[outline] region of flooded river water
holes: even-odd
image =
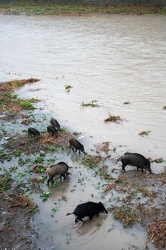
[[[0,81],[35,77],[42,80],[32,85],[27,85],[18,91],[19,96],[23,98],[38,98],[44,101],[36,105],[45,109],[40,112],[46,112],[57,119],[62,125],[72,132],[81,132],[82,140],[86,150],[89,154],[96,144],[108,141],[112,147],[122,146],[117,153],[118,156],[127,151],[140,153],[152,159],[159,158],[165,159],[166,145],[166,135],[165,131],[166,117],[166,90],[166,17],[154,15],[137,16],[133,15],[98,15],[78,17],[32,16],[8,16],[0,15]],[[146,241],[146,231],[138,225],[130,229],[123,229],[123,226],[112,218],[111,214],[101,216],[92,221],[88,221],[81,226],[75,226],[74,216],[66,217],[66,212],[72,212],[77,204],[90,200],[97,201],[101,200],[107,208],[108,204],[102,196],[99,186],[99,180],[95,178],[85,169],[78,167],[82,157],[60,155],[58,161],[63,160],[69,162],[73,169],[69,183],[64,188],[68,198],[67,202],[61,202],[60,208],[53,218],[51,214],[51,208],[59,194],[53,194],[47,202],[43,204],[36,194],[36,200],[40,205],[40,213],[36,215],[34,223],[40,236],[39,249],[54,249],[58,250],[67,249],[102,249],[106,250],[135,249],[145,249]],[[110,114],[121,117],[122,121],[118,123],[105,123],[104,121]],[[98,107],[83,107],[81,103],[91,103],[95,100]],[[161,171],[160,167],[153,164],[151,169],[156,173]],[[148,136],[139,136],[142,131],[150,131]],[[66,86],[71,86],[70,91],[66,92]],[[78,176],[84,177],[78,183]],[[155,249],[152,245],[150,249]]]

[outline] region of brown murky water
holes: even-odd
[[[165,126],[166,122],[166,112],[163,108],[166,104],[166,21],[166,17],[153,15],[139,16],[100,15],[85,17],[44,17],[6,16],[0,15],[0,60],[1,70],[0,81],[36,77],[42,81],[24,87],[18,92],[21,97],[38,97],[44,101],[37,106],[43,108],[53,115],[63,126],[72,131],[82,132],[82,142],[85,146],[86,151],[90,153],[95,144],[108,140],[114,148],[120,145],[126,146],[118,149],[117,156],[127,151],[137,152],[154,159],[161,157],[165,160],[166,142]],[[113,219],[111,215],[102,215],[94,220],[75,226],[74,216],[65,217],[67,212],[72,212],[77,204],[90,200],[97,201],[101,200],[107,208],[108,204],[107,200],[102,197],[100,180],[81,166],[79,157],[72,155],[68,156],[60,155],[58,160],[66,161],[72,167],[70,181],[63,183],[67,201],[57,201],[61,193],[53,193],[47,202],[43,203],[38,195],[34,196],[40,208],[40,213],[36,215],[34,224],[40,236],[39,249],[54,249],[58,250],[79,248],[89,250],[93,248],[97,249],[145,249],[146,241],[146,232],[138,224],[131,229],[123,229],[122,225]],[[114,123],[104,123],[104,119],[108,118],[109,114],[118,115],[124,120],[118,124]],[[89,103],[95,100],[99,107],[94,108],[81,106],[82,102]],[[161,171],[160,167],[152,163],[152,170],[156,173]],[[142,137],[137,134],[143,131],[151,131],[148,136]],[[53,214],[51,210],[55,201],[58,211]],[[68,94],[64,86],[73,86]],[[47,187],[43,184],[42,189],[48,191]]]

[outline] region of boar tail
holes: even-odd
[[[66,216],[73,214],[75,213],[73,212],[71,213],[67,213]]]
[[[116,161],[115,163],[117,163],[121,158],[120,156]]]

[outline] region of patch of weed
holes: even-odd
[[[70,85],[65,85],[66,92],[68,92],[69,93],[71,89],[72,88],[74,88]]]
[[[13,154],[17,157],[21,155],[22,151],[18,149],[17,149],[13,151]]]
[[[155,159],[156,164],[157,163],[160,163],[164,162],[163,158],[157,158],[159,159]]]
[[[30,101],[22,101],[21,100],[20,105],[23,109],[34,109],[34,108]]]
[[[44,156],[40,156],[36,157],[33,161],[35,163],[39,163],[39,164],[43,162],[44,160]]]
[[[83,101],[81,105],[84,107],[99,107],[98,103],[97,105],[97,100],[92,100],[91,103],[84,103]]]
[[[143,131],[138,134],[138,135],[143,136],[148,136],[151,131]]]
[[[50,192],[42,192],[44,193],[40,194],[40,198],[41,197],[43,201],[46,201],[50,195],[52,193]]]
[[[57,213],[58,207],[57,209],[57,204],[58,203],[54,202],[53,207],[52,206],[51,211],[55,213],[56,211]]]
[[[130,101],[127,101],[123,103],[123,105],[127,105],[130,104]]]
[[[123,223],[124,228],[129,227],[131,227],[136,221],[137,223],[138,217],[134,210],[128,206],[122,205],[124,206],[119,207],[117,206],[113,206],[109,208],[108,209],[108,210],[113,212],[113,214],[114,218],[118,220]]]
[[[82,162],[82,164],[86,166],[87,167],[92,168],[90,169],[95,168],[96,168],[100,162],[101,162],[102,158],[101,156],[85,156]]]

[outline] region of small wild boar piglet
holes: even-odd
[[[126,171],[125,170],[125,167],[128,165],[132,166],[136,166],[138,171],[139,168],[142,169],[142,173],[144,168],[146,170],[147,170],[151,173],[152,173],[150,165],[150,161],[143,156],[143,155],[136,153],[128,153],[128,152],[126,153],[118,159],[120,159],[122,163],[122,170]]]
[[[37,129],[33,128],[29,127],[31,128],[28,128],[28,134],[32,134],[34,137],[39,136],[40,136],[40,133]]]
[[[51,118],[50,122],[52,126],[53,125],[57,130],[60,130],[60,125],[57,120],[52,117]]]
[[[68,174],[68,168],[69,168],[67,164],[64,162],[59,162],[59,163],[49,166],[51,167],[46,168],[46,173],[48,178],[47,181],[47,183],[48,187],[51,180],[54,184],[53,178],[57,175],[60,175],[60,179],[61,179],[63,175],[64,179],[65,179],[67,174]]]
[[[59,134],[58,133],[57,129],[53,126],[52,125],[48,125],[50,126],[47,126],[47,132],[51,134],[52,134],[52,136]]]
[[[79,153],[79,155],[82,151],[85,155],[86,154],[84,148],[84,147],[79,141],[74,138],[70,138],[72,139],[69,139],[69,145],[70,143],[69,147],[72,148],[73,152],[76,152],[78,149]]]
[[[97,203],[93,202],[88,202],[80,204],[75,208],[74,212],[70,213],[67,213],[66,217],[67,216],[71,214],[74,214],[76,216],[75,221],[76,222],[81,221],[83,222],[82,218],[86,217],[90,217],[88,218],[91,219],[95,216],[99,216],[99,213],[104,213],[108,214],[108,212],[104,206],[101,202]]]
[[[42,182],[43,184],[43,180],[38,178],[31,178],[30,180],[32,184],[37,184],[39,188],[39,186]]]

